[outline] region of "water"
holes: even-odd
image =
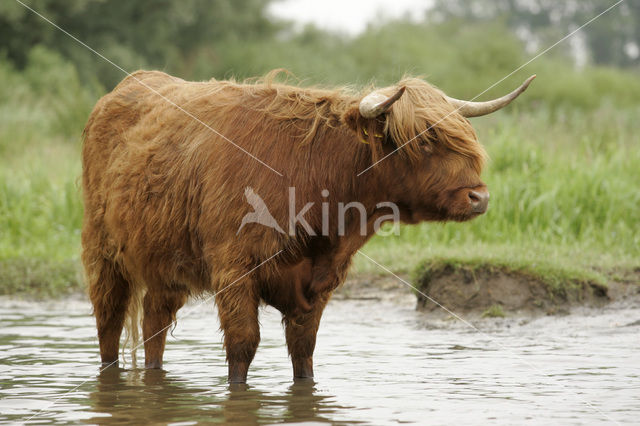
[[[185,313],[195,305],[185,308],[165,352],[165,371],[126,368],[109,369],[99,375],[97,339],[89,304],[83,300],[47,303],[0,301],[0,422],[46,424],[70,422],[96,424],[138,423],[191,424],[200,422],[250,424],[283,422],[353,424],[427,423],[434,424],[484,423],[504,424],[523,423],[537,424],[640,423],[640,307],[611,306],[562,317],[474,321],[481,333],[455,320],[438,320],[414,311],[412,296],[407,295],[395,300],[332,300],[324,314],[315,355],[316,381],[293,382],[278,312],[268,307],[261,312],[262,342],[249,373],[248,386],[226,385],[226,366],[213,304],[197,307],[185,318]]]

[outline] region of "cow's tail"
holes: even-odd
[[[140,331],[142,323],[143,304],[143,299],[145,291],[139,286],[134,286],[129,303],[124,325],[125,334],[124,341],[121,350],[124,365],[126,365],[127,359],[126,354],[128,346],[131,359],[132,368],[136,368],[137,358],[136,354],[138,349],[143,343],[140,335]]]

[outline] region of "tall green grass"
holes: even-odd
[[[84,123],[100,89],[96,87],[88,88],[80,83],[74,66],[63,61],[57,54],[36,47],[31,53],[28,67],[20,73],[4,60],[0,62],[0,172],[0,293],[33,292],[40,294],[54,294],[79,287],[78,261],[82,206],[78,182],[80,174],[80,137]]]
[[[425,224],[401,227],[400,236],[376,237],[362,250],[377,261],[397,272],[408,272],[426,258],[444,258],[493,263],[539,270],[549,274],[607,274],[611,270],[640,267],[640,119],[640,107],[625,98],[623,105],[601,99],[590,101],[588,85],[601,80],[603,85],[595,93],[602,92],[629,81],[629,73],[598,69],[573,73],[560,63],[564,80],[581,79],[582,83],[564,89],[577,99],[574,108],[553,100],[556,94],[545,92],[549,78],[536,80],[535,102],[527,104],[526,99],[503,112],[472,120],[491,157],[484,177],[492,193],[489,213],[469,223]],[[91,108],[101,93],[100,87],[80,83],[74,68],[56,55],[42,49],[33,49],[27,69],[20,72],[0,61],[0,248],[0,293],[31,292],[54,294],[80,287],[78,260],[82,207],[79,187],[80,165],[80,135]],[[384,272],[361,256],[356,256],[354,273]],[[326,75],[339,75],[337,69],[329,67]]]

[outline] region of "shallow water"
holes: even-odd
[[[233,423],[244,424],[290,422],[389,424],[398,422],[439,424],[466,423],[531,424],[640,423],[640,307],[609,307],[561,317],[546,317],[530,320],[475,320],[480,332],[458,321],[433,319],[414,310],[410,295],[400,303],[371,300],[333,300],[326,309],[315,354],[315,381],[293,382],[278,312],[268,307],[261,312],[262,342],[249,373],[249,386],[226,385],[226,366],[213,304],[184,307],[165,351],[165,371],[124,368],[99,371],[97,339],[89,304],[81,301],[33,303],[0,300],[0,422],[113,424],[120,423]]]

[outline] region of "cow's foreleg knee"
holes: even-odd
[[[258,315],[259,298],[251,282],[238,282],[216,296],[216,301],[218,308],[221,326],[224,333],[224,343],[228,365],[228,383],[246,383],[248,368],[256,352],[260,339]]]
[[[165,347],[166,337],[167,331],[175,320],[176,312],[183,306],[187,299],[188,295],[186,289],[182,288],[165,288],[160,291],[154,289],[150,289],[145,296],[143,303],[144,309],[143,332],[145,355],[145,368],[161,368],[163,363],[163,355]]]
[[[316,342],[316,337],[323,310],[330,296],[327,294],[322,294],[315,302],[310,312],[300,315],[285,315],[283,321],[285,325],[285,330],[287,345],[293,368],[293,374],[294,378],[313,378],[313,354]]]

